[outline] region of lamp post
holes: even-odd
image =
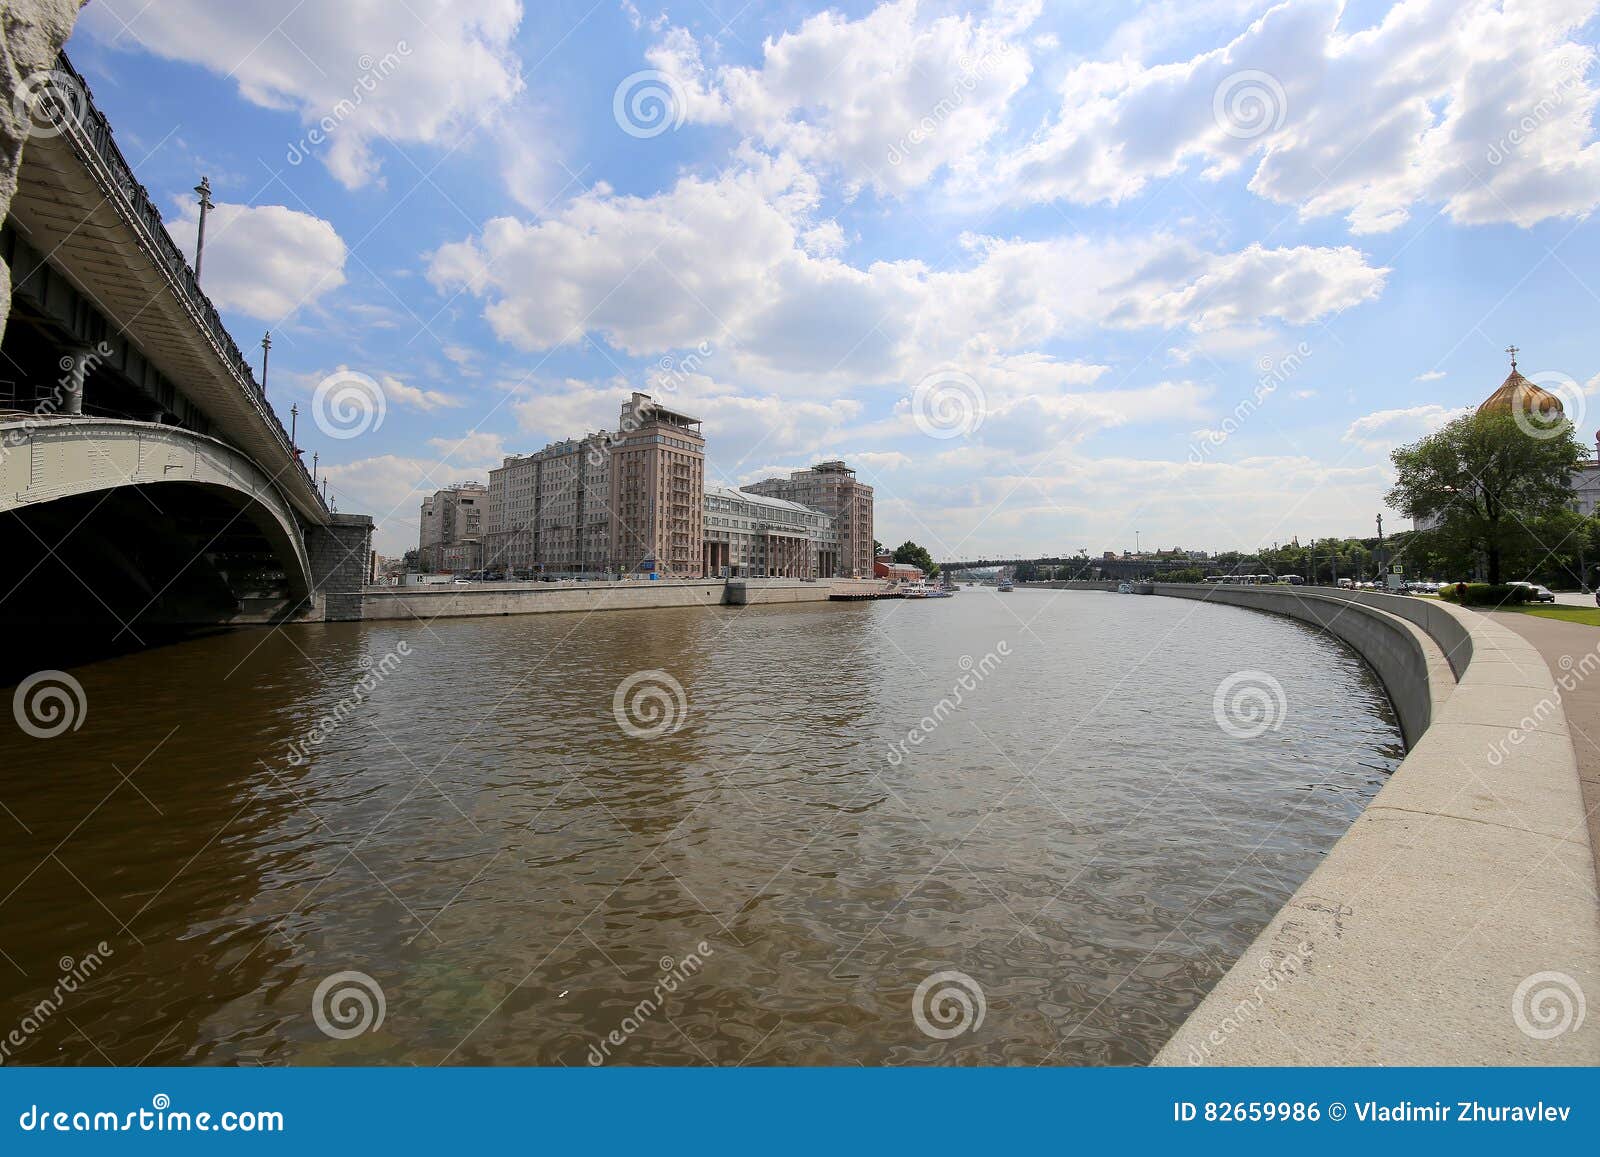
[[[202,263],[206,219],[210,209],[214,207],[210,197],[209,177],[202,177],[201,182],[194,189],[199,198],[199,212],[196,249],[194,266],[196,281],[200,279]]]
[[[261,347],[263,351],[262,374],[261,386],[263,394],[266,394],[268,373],[268,360],[272,343],[270,331],[266,331],[261,341]]]
[[[297,403],[291,405],[291,447],[292,453],[298,454],[297,436],[297,427],[298,407]]]

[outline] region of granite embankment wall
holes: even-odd
[[[1211,588],[1157,583],[1156,593],[1289,615],[1322,626],[1360,651],[1385,683],[1406,732],[1409,753],[1381,791],[1159,1054],[1157,1064],[1300,1065],[1600,1064],[1600,1016],[1577,1023],[1576,1005],[1600,993],[1600,916],[1591,846],[1571,739],[1552,672],[1527,642],[1489,617],[1428,599],[1318,588]]]
[[[419,587],[369,587],[364,591],[360,617],[367,620],[418,619],[426,621],[447,617],[664,608],[693,606],[756,605],[827,601],[838,584],[840,592],[858,596],[863,584],[882,586],[865,580],[804,581],[791,579],[707,580],[685,581],[442,585]]]

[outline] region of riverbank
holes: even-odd
[[[1600,916],[1591,843],[1572,739],[1551,670],[1530,643],[1500,622],[1431,600],[1319,588],[1213,588],[1155,583],[1155,594],[1223,603],[1299,618],[1333,632],[1361,652],[1386,685],[1405,729],[1410,752],[1389,781],[1322,862],[1161,1051],[1155,1064],[1299,1065],[1304,1064],[1592,1064],[1600,1062],[1600,1021],[1566,1017],[1569,1031],[1549,1032],[1544,1016],[1600,990]]]
[[[752,578],[572,583],[513,583],[365,588],[361,595],[360,619],[367,621],[402,620],[430,621],[440,618],[675,608],[690,606],[754,606],[879,597],[886,588],[881,581],[870,579],[801,580]]]

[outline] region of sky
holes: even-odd
[[[374,514],[381,554],[414,547],[421,496],[562,438],[615,426],[621,401],[641,388],[704,420],[708,482],[738,485],[841,456],[875,487],[877,538],[920,541],[942,559],[1165,547],[1243,550],[1316,535],[1371,535],[1391,479],[1387,453],[1480,401],[1504,379],[1513,342],[1524,374],[1561,395],[1585,442],[1600,423],[1600,351],[1593,339],[1600,294],[1600,142],[1595,131],[1597,0],[1148,0],[841,3],[446,0],[92,1],[67,48],[178,243],[193,254],[199,177],[211,181],[203,282],[247,355],[272,331],[268,396],[320,463],[339,510]]]

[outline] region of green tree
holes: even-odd
[[[1570,507],[1572,473],[1585,456],[1565,418],[1547,420],[1534,416],[1492,412],[1467,414],[1415,443],[1392,451],[1397,481],[1387,497],[1388,505],[1415,519],[1436,523],[1421,537],[1429,553],[1457,560],[1481,554],[1490,584],[1501,584],[1508,563],[1533,564],[1574,529],[1577,517]]]
[[[896,562],[913,564],[921,568],[926,576],[932,577],[939,572],[928,550],[912,541],[908,540],[895,549],[893,557]]]

